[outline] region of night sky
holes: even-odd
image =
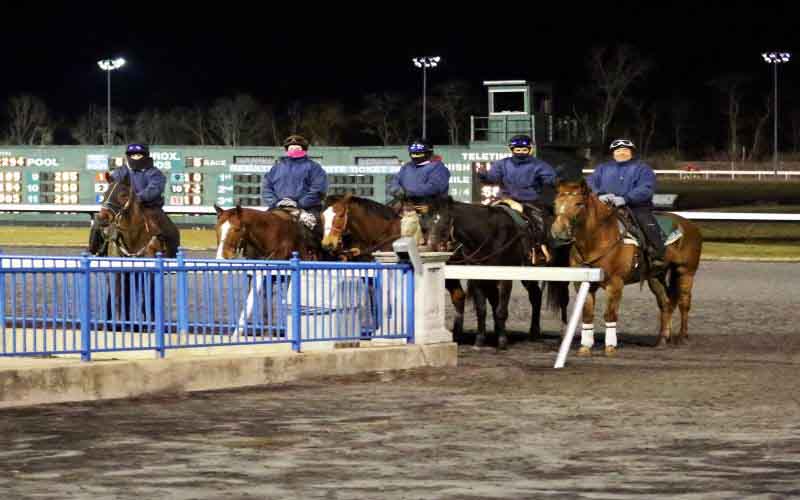
[[[628,42],[658,65],[637,91],[656,98],[682,94],[703,106],[709,95],[708,80],[723,73],[747,73],[756,76],[755,88],[771,91],[771,69],[761,60],[760,52],[771,49],[795,51],[795,60],[781,68],[780,81],[790,101],[795,81],[800,83],[800,38],[796,2],[694,2],[665,7],[649,7],[643,2],[604,2],[602,7],[543,7],[543,1],[517,7],[505,2],[481,8],[437,8],[403,2],[371,2],[356,10],[341,1],[321,8],[308,3],[293,8],[264,2],[256,9],[251,4],[217,3],[212,7],[199,7],[197,1],[178,11],[164,11],[156,4],[126,2],[127,7],[72,2],[53,7],[3,8],[3,76],[0,80],[0,97],[26,91],[43,97],[50,107],[69,120],[86,109],[88,103],[105,103],[105,76],[95,63],[100,58],[124,56],[129,64],[112,75],[113,104],[132,112],[145,106],[166,107],[206,102],[241,90],[280,108],[291,100],[340,100],[356,111],[362,94],[385,90],[421,92],[421,74],[409,61],[416,55],[441,55],[444,63],[429,76],[432,85],[448,79],[467,80],[479,88],[482,80],[519,78],[555,82],[556,100],[589,81],[586,60],[591,47]]]

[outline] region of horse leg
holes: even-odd
[[[694,278],[694,274],[684,273],[678,275],[677,279],[678,295],[678,305],[681,315],[681,324],[680,331],[676,339],[676,343],[681,344],[689,343],[688,330],[688,315],[691,308],[692,291]]]
[[[459,280],[445,280],[445,287],[449,292],[451,300],[456,312],[453,324],[453,339],[457,342],[463,335],[464,309],[465,308],[466,296]]]
[[[486,296],[481,285],[482,282],[470,281],[468,284],[469,293],[471,293],[473,298],[473,302],[476,314],[478,332],[477,332],[474,344],[474,348],[479,349],[485,345],[486,335]]]
[[[542,292],[537,281],[523,281],[522,283],[528,293],[529,300],[531,307],[531,321],[529,329],[529,335],[531,339],[541,336],[541,330],[540,323],[541,319],[540,315],[541,311],[542,296]]]
[[[503,350],[507,349],[508,341],[506,327],[506,323],[508,316],[508,306],[513,285],[513,281],[498,281],[496,287],[497,293],[496,302],[492,304],[495,327],[495,331],[498,337],[498,349]]]
[[[608,283],[606,287],[607,302],[604,316],[605,324],[605,353],[608,357],[616,355],[617,341],[617,330],[618,312],[621,301],[624,284],[623,280],[619,278],[612,278]]]
[[[591,356],[591,349],[594,343],[594,327],[593,329],[594,314],[595,298],[597,287],[591,287],[584,303],[582,315],[581,346],[576,354],[581,357],[586,357]],[[576,288],[579,286],[576,283]]]
[[[671,304],[670,298],[663,282],[657,278],[648,278],[648,285],[656,298],[660,313],[659,318],[659,336],[656,344],[656,348],[664,348],[671,340],[671,320],[672,312],[674,308]]]

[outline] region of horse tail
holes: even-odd
[[[675,267],[676,266],[671,266],[668,270],[665,278],[667,283],[667,292],[670,304],[677,304],[680,292],[680,288],[679,283],[680,274]]]
[[[567,307],[569,300],[569,282],[554,282],[550,281],[545,283],[545,287],[546,305],[549,311],[558,312]],[[571,246],[567,245],[553,248],[553,262],[552,266],[559,267],[569,267],[569,261]]]

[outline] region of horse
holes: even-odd
[[[158,222],[161,232],[156,234],[156,228],[152,228],[145,218],[143,208],[127,175],[118,182],[112,182],[109,174],[106,174],[106,180],[109,184],[101,204],[101,208],[92,223],[100,230],[94,232],[94,226],[89,249],[94,255],[125,257],[154,257],[158,254],[170,258],[176,257],[180,242],[179,230],[167,215],[163,213]],[[152,321],[155,309],[152,275],[132,272],[114,273],[113,280],[109,282],[110,289],[106,305],[107,319],[116,318],[126,321],[138,316],[133,309],[131,301],[131,292],[140,297],[142,317]],[[149,289],[149,297],[144,296]],[[139,325],[131,325],[136,330]]]
[[[430,207],[423,220],[429,234],[429,246],[439,250],[452,250],[455,245],[455,252],[448,264],[532,266],[530,241],[526,237],[527,229],[519,226],[505,209],[499,207],[458,202],[448,198],[439,200]],[[486,335],[485,326],[486,312],[485,301],[488,300],[492,308],[499,349],[507,348],[508,340],[505,325],[508,315],[508,308],[513,282],[506,280],[476,280],[469,283],[468,290],[473,297],[478,321],[478,333],[475,340],[475,347],[481,348],[485,343]],[[540,319],[542,300],[542,290],[537,281],[521,281],[527,291],[531,307],[531,321],[528,333],[533,339],[541,334]],[[550,309],[561,311],[562,324],[566,324],[567,287],[563,284],[548,283],[547,288],[547,304]],[[540,243],[544,243],[546,234],[542,234]]]
[[[584,179],[559,182],[557,189],[557,195],[555,203],[556,217],[551,229],[553,239],[573,243],[569,261],[572,266],[587,266],[603,268],[605,281],[591,285],[583,310],[583,327],[581,345],[578,354],[582,356],[591,355],[595,298],[599,286],[607,292],[607,303],[604,317],[606,324],[606,355],[614,355],[616,351],[616,331],[619,309],[624,285],[646,280],[657,301],[660,312],[659,336],[656,345],[659,349],[670,343],[676,345],[688,343],[688,314],[691,307],[692,289],[702,250],[702,237],[697,225],[675,214],[664,214],[677,230],[674,234],[677,240],[667,239],[664,270],[642,268],[636,244],[627,238],[618,219],[616,210],[602,202],[590,189]],[[671,334],[671,319],[677,305],[681,313],[680,333],[674,338]]]
[[[393,251],[392,243],[401,237],[401,218],[393,209],[372,200],[347,194],[328,196],[325,201],[326,208],[323,213],[324,228],[323,248],[347,260],[372,260],[372,253],[378,251]],[[466,295],[459,280],[446,280],[445,284],[456,312],[453,327],[454,338],[460,338],[463,332],[463,318]]]
[[[297,251],[304,260],[320,260],[321,256],[316,244],[311,240],[306,231],[289,211],[281,209],[265,211],[239,206],[226,210],[214,205],[217,216],[216,231],[217,248],[216,259],[231,259],[241,254],[250,259],[285,260],[291,258],[293,252]]]
[[[175,258],[180,243],[180,234],[178,229],[165,213],[158,222],[161,230],[160,238],[146,221],[141,203],[138,199],[128,176],[124,176],[119,182],[112,182],[109,174],[106,174],[106,179],[109,184],[104,196],[100,209],[93,222],[101,228],[102,238],[91,238],[89,251],[95,255],[106,254],[125,257],[155,257],[158,252],[166,257]]]

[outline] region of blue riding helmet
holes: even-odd
[[[136,154],[140,154],[144,156],[149,156],[149,146],[142,144],[135,143],[127,146],[126,151],[126,155],[129,156]]]
[[[509,148],[531,148],[533,142],[531,137],[527,135],[516,135],[511,138],[508,145]]]
[[[411,154],[417,153],[425,153],[432,152],[433,148],[431,144],[425,140],[415,140],[410,143],[408,149]]]

